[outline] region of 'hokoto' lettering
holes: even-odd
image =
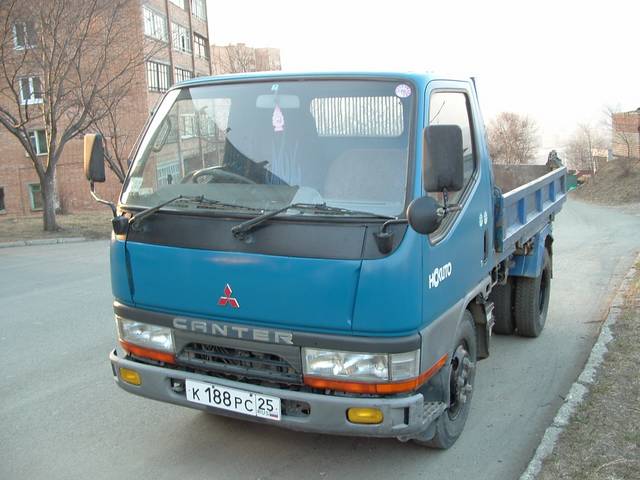
[[[450,276],[451,276],[452,272],[452,266],[451,262],[450,262],[440,267],[436,267],[433,272],[434,273],[429,274],[428,281],[429,289],[438,287],[440,283]]]

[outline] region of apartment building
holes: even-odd
[[[143,126],[162,93],[175,83],[198,76],[212,75],[207,19],[206,0],[130,0],[131,32],[126,41],[142,52],[152,51],[152,55],[136,72],[131,91],[120,107],[118,121],[120,133],[127,152],[133,147]],[[17,139],[0,126],[0,215],[9,216],[39,215],[42,209],[41,187],[32,163]],[[65,213],[104,208],[93,201],[88,191],[88,186],[83,174],[83,138],[79,136],[68,143],[57,165],[57,180],[60,211]],[[34,39],[37,28],[36,22],[21,22],[13,27],[14,38],[13,42],[16,53],[25,48],[38,48]],[[42,98],[38,96],[38,82],[42,81],[38,75],[21,79],[20,92],[25,102],[42,103]],[[47,156],[46,132],[41,123],[35,122],[31,126],[31,139],[35,149],[39,155]],[[112,173],[107,172],[107,183],[96,186],[99,194],[106,198],[115,199],[120,189],[120,182]],[[194,128],[192,119],[185,117],[180,120],[188,138],[188,130]]]
[[[640,158],[640,108],[632,111],[616,113],[612,115],[612,143],[613,155],[621,157]]]

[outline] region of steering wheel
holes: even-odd
[[[256,182],[239,174],[227,171],[221,166],[213,166],[194,171],[185,177],[182,183],[189,181],[189,180],[194,183],[230,183],[251,184],[255,184]],[[205,177],[212,177],[208,180],[201,180]]]

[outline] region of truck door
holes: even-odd
[[[477,114],[473,95],[468,82],[432,82],[428,85],[425,100],[425,124],[430,125],[454,124],[461,127],[463,138],[464,174],[464,188],[457,192],[449,192],[449,204],[458,204],[462,209],[448,214],[435,232],[424,238],[423,248],[424,296],[423,321],[427,324],[441,316],[461,299],[486,276],[489,270],[489,254],[492,244],[493,221],[490,176],[480,125],[476,125]],[[443,204],[443,193],[431,194],[439,203]]]

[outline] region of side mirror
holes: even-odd
[[[423,184],[426,192],[457,191],[461,190],[464,185],[462,132],[458,125],[432,125],[425,128],[424,135],[423,168]]]
[[[418,233],[426,235],[432,233],[439,227],[441,220],[441,216],[438,214],[439,206],[435,199],[429,196],[425,196],[416,199],[411,202],[407,210],[407,216],[409,225]]]
[[[117,210],[114,203],[100,198],[96,195],[94,187],[94,182],[105,182],[105,155],[102,135],[98,134],[85,134],[84,139],[84,172],[87,179],[90,183],[90,195],[99,203],[104,204],[110,207],[114,217],[114,221],[117,214]]]
[[[151,148],[153,152],[160,152],[166,143],[169,137],[172,132],[172,125],[171,121],[168,117],[163,120],[158,133]]]
[[[103,140],[102,135],[98,134],[85,134],[84,139],[84,172],[87,179],[91,182],[105,182],[105,158]]]

